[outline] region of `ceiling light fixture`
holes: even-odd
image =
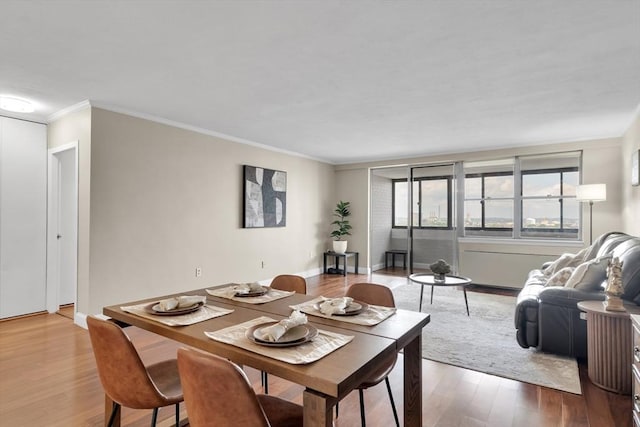
[[[6,96],[2,95],[4,96],[0,96],[0,109],[13,112],[22,113],[30,113],[35,110],[34,105],[29,101],[21,98],[10,96]]]

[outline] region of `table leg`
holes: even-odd
[[[469,311],[468,302],[467,298],[466,287],[463,287],[463,291],[464,295],[465,303],[467,314],[469,317]]]
[[[326,251],[323,255],[323,273],[326,274],[327,272],[327,256]]]
[[[105,418],[104,425],[108,427],[108,425],[113,408],[114,402],[109,396],[105,394]],[[113,427],[120,427],[121,423],[121,407],[119,406],[117,410],[114,418],[111,425]]]
[[[323,427],[331,427],[333,424],[333,406],[335,406],[337,399],[333,397],[322,394],[309,389],[306,389],[303,393],[303,423],[304,427],[314,426]]]
[[[404,349],[404,426],[409,427],[422,427],[422,371],[421,344],[422,338],[420,332]]]
[[[388,260],[389,252],[385,252],[385,269],[389,268],[388,267]]]
[[[435,286],[431,285],[431,296],[430,303],[431,305],[433,301],[433,297],[434,287]]]
[[[406,270],[406,259],[407,255],[405,254],[402,255],[403,259],[403,269]]]
[[[359,253],[356,253],[355,256],[355,274],[359,274]]]
[[[421,284],[420,296],[419,309],[418,311],[421,312],[422,306],[423,296],[424,288],[424,284]]]

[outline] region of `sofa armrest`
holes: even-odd
[[[601,301],[605,299],[605,294],[601,291],[585,291],[573,288],[552,286],[544,289],[539,292],[538,297],[540,304],[548,304],[572,308],[577,309],[577,303],[581,301],[590,300],[599,300]]]

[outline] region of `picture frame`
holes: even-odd
[[[631,183],[634,187],[640,185],[640,163],[639,165],[640,150],[635,150],[632,155],[631,168]]]
[[[286,227],[286,198],[287,172],[276,170],[247,165],[243,165],[243,228]]]

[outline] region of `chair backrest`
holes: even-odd
[[[87,324],[100,379],[106,394],[114,401],[124,406],[135,409],[149,409],[165,405],[162,396],[150,378],[146,368],[129,338],[119,326],[110,321],[100,319],[93,316],[87,316]]]
[[[194,427],[209,426],[233,426],[268,427],[269,423],[255,394],[242,370],[230,361],[220,357],[194,349],[180,348],[178,352],[178,365],[190,426]]]
[[[289,291],[293,291],[297,293],[306,294],[306,282],[304,278],[300,276],[294,275],[280,275],[275,277],[271,283],[271,288],[280,290]]]
[[[395,301],[391,290],[387,287],[382,285],[370,283],[357,283],[352,285],[347,289],[346,296],[351,297],[355,300],[375,305],[390,307],[395,307]]]

